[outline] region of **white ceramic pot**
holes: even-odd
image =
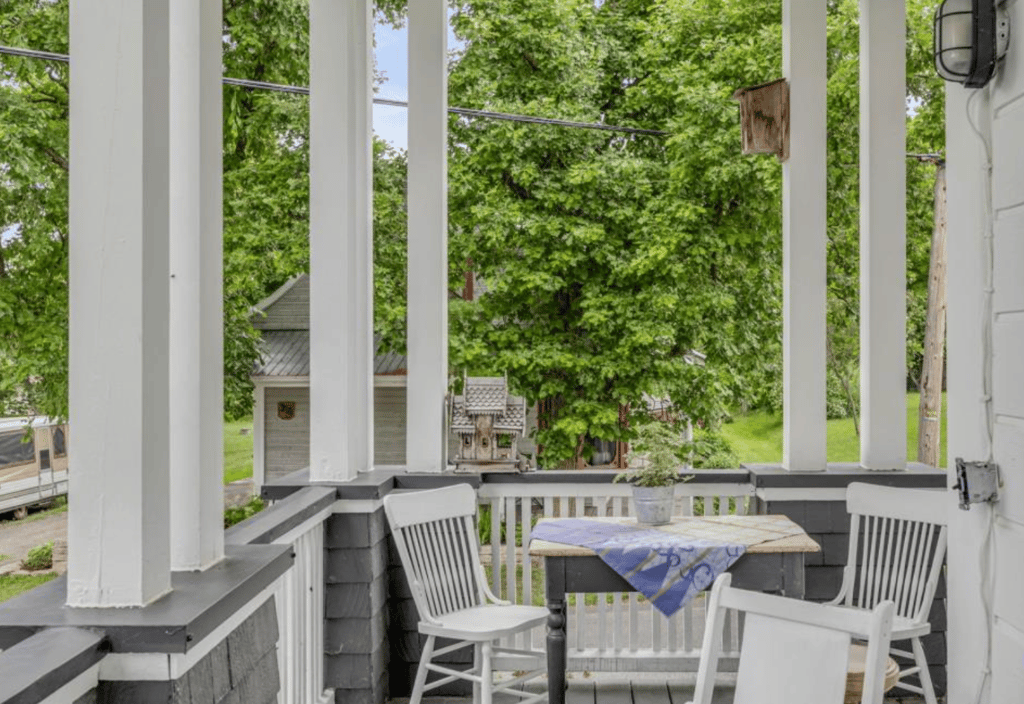
[[[668,524],[671,519],[674,497],[674,485],[660,487],[647,487],[633,486],[634,504],[636,508],[636,516],[639,524],[656,526]]]

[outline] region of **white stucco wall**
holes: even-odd
[[[995,80],[983,91],[970,91],[950,84],[947,94],[947,126],[949,221],[949,382],[948,393],[949,419],[948,458],[986,459],[990,445],[1004,482],[1000,502],[993,508],[975,505],[970,512],[955,510],[951,513],[948,606],[949,704],[975,704],[983,681],[985,685],[980,701],[996,704],[1022,701],[1024,689],[1024,601],[1020,587],[1024,580],[1024,277],[1021,272],[1024,261],[1024,44],[1019,31]],[[993,288],[991,346],[985,341],[986,289],[990,274]],[[985,360],[991,361],[992,427],[985,421]],[[1024,3],[1010,1],[1008,7],[1014,27],[1024,27]],[[987,568],[982,559],[991,518],[995,558]],[[986,146],[968,123],[968,108],[991,151],[991,183],[989,188]],[[990,614],[981,595],[986,584],[994,585]],[[991,675],[985,678],[989,642],[991,646]],[[992,257],[988,257],[987,233],[992,232]]]

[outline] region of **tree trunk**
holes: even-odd
[[[927,315],[922,373],[920,386],[918,442],[917,460],[934,468],[939,466],[941,444],[940,429],[946,319],[946,188],[945,165],[938,165],[936,172],[934,229],[930,261]]]

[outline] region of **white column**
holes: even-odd
[[[826,146],[826,4],[820,0],[783,0],[783,71],[790,84],[790,156],[783,166],[783,363],[783,466],[792,471],[823,471],[826,467]]]
[[[170,589],[168,478],[168,228],[169,0],[138,2],[97,0],[70,4],[71,89],[70,94],[70,330],[69,395],[72,436],[70,444],[70,480],[68,604],[75,607],[126,607],[147,604]]]
[[[373,466],[373,413],[372,126],[372,3],[368,0],[310,0],[310,392],[310,475],[313,482],[347,481]]]
[[[861,377],[861,466],[870,469],[901,469],[906,467],[905,270],[906,264],[905,151],[906,90],[905,67],[906,36],[905,0],[860,0],[860,346]]]
[[[266,481],[265,466],[265,404],[266,386],[262,383],[256,383],[254,387],[254,405],[252,434],[253,438],[253,472],[254,494],[259,496]]]
[[[170,436],[171,570],[202,570],[223,558],[223,380],[222,243],[222,93],[221,4],[204,0],[179,0],[171,4],[170,19],[171,92],[170,149]]]
[[[948,465],[952,467],[955,458],[983,459],[989,456],[985,399],[984,370],[987,361],[984,340],[986,265],[985,254],[987,161],[984,148],[967,120],[968,97],[976,93],[970,107],[980,130],[991,140],[991,117],[988,91],[977,91],[946,83],[946,101],[948,298],[947,303],[947,349]],[[982,585],[978,563],[988,526],[989,506],[975,506],[970,512],[955,509],[956,491],[949,491],[949,526],[950,534],[948,564],[967,567],[947,571],[949,601],[958,605],[948,610],[948,702],[974,704],[987,648],[986,612],[980,597]]]
[[[448,380],[447,253],[447,5],[444,0],[417,0],[409,4],[409,41],[408,180],[408,281],[407,332],[408,364],[406,453],[408,472],[439,472],[445,467],[444,446],[444,403]]]

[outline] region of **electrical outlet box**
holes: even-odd
[[[966,461],[961,458],[956,458],[956,476],[957,484],[954,488],[958,490],[959,502],[959,507],[964,510],[969,510],[971,503],[994,502],[998,501],[998,467],[995,463]]]

